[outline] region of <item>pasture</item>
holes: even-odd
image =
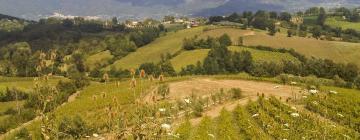
[[[184,51],[180,53],[180,54],[175,57],[171,59],[171,62],[176,72],[180,72],[181,70],[181,68],[186,67],[188,65],[192,65],[190,64],[196,65],[199,60],[202,63],[207,56],[209,51],[211,50],[207,49],[196,49],[198,50]]]
[[[360,31],[360,24],[358,21],[357,23],[355,22],[344,21],[343,19],[340,19],[340,17],[330,17],[332,18],[327,18],[325,24],[333,27],[341,27],[343,29],[354,29],[358,31]]]
[[[168,53],[172,55],[181,50],[182,48],[183,39],[189,37],[201,34],[203,31],[203,27],[197,27],[195,28],[187,29],[175,32],[169,32],[168,34],[157,39],[153,42],[145,46],[140,48],[136,51],[117,61],[112,65],[116,67],[117,68],[128,69],[132,68],[136,68],[140,66],[142,64],[148,62],[152,62],[156,63],[160,61],[161,59],[161,54],[165,55]],[[106,67],[110,69],[110,66]]]
[[[86,59],[85,64],[90,70],[92,70],[97,67],[102,66],[108,65],[110,60],[114,58],[114,57],[109,50],[105,50],[107,51],[103,51],[90,56]]]

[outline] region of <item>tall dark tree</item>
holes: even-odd
[[[269,35],[274,36],[276,33],[276,28],[275,23],[271,23],[271,25],[270,23],[268,27]]]
[[[219,40],[220,44],[221,45],[225,46],[229,46],[233,44],[232,43],[231,39],[229,35],[225,33],[226,34],[222,34],[224,35],[220,36],[218,40]]]
[[[273,11],[269,13],[270,18],[273,19],[278,19],[278,13],[275,11]]]
[[[317,24],[321,26],[324,26],[325,24],[325,23],[327,16],[324,8],[321,7],[319,11],[319,14],[317,20]]]
[[[284,21],[290,22],[290,21],[292,17],[290,13],[286,12],[282,12],[280,15],[280,19]]]

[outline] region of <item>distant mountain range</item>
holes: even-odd
[[[347,7],[360,6],[360,0],[0,0],[0,13],[28,19],[37,19],[47,17],[55,13],[60,13],[64,15],[81,16],[97,16],[101,18],[108,18],[116,16],[122,19],[135,18],[144,18],[149,17],[156,18],[160,18],[166,15],[194,15],[198,16],[221,15],[248,10],[261,10],[290,11],[294,11],[303,10],[307,8],[315,6],[332,7],[338,7],[343,6]]]

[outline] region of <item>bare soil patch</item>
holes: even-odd
[[[242,92],[245,97],[254,96],[263,94],[266,96],[272,96],[281,97],[285,99],[293,96],[293,93],[299,93],[301,90],[301,88],[287,85],[283,85],[272,83],[255,81],[241,80],[222,80],[208,79],[205,78],[201,79],[196,79],[171,83],[169,84],[170,88],[170,92],[169,97],[171,100],[182,99],[191,95],[194,94],[201,97],[209,95],[218,92],[221,88],[226,91],[232,88],[241,88]]]

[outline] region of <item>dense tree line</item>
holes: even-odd
[[[160,76],[158,75],[162,74],[166,76],[176,76],[176,73],[170,61],[171,57],[171,55],[170,54],[164,55],[162,53],[161,57],[161,61],[160,62],[156,64],[152,62],[146,63],[141,64],[139,68],[139,70],[145,70],[146,73],[150,75],[156,76]]]
[[[38,22],[32,22],[23,29],[24,30],[5,33],[0,33],[0,75],[11,76],[37,76],[37,66],[41,64],[44,65],[41,72],[67,76],[67,73],[71,73],[72,69],[60,69],[66,65],[70,66],[75,65],[79,66],[78,60],[81,60],[82,67],[80,70],[81,73],[90,71],[89,70],[84,63],[87,56],[97,53],[103,50],[109,50],[114,57],[113,60],[119,59],[134,51],[138,48],[143,46],[151,42],[157,38],[163,30],[158,27],[149,27],[129,29],[124,28],[122,24],[118,24],[114,18],[111,26],[107,26],[101,21],[89,21],[82,18],[68,19],[61,20],[53,18],[43,19]],[[39,59],[42,54],[47,60],[43,62]],[[54,56],[52,63],[48,63],[51,56]],[[66,57],[70,57],[70,61],[66,59]],[[97,66],[100,70],[101,66]],[[78,57],[80,53],[82,56]]]
[[[202,38],[200,39],[196,36],[192,38],[185,38],[183,41],[183,49],[187,50],[204,49],[209,49],[214,47],[214,44],[215,46],[217,42],[224,46],[228,46],[232,45],[232,42],[230,36],[226,34],[223,34],[223,35],[217,38],[210,37],[210,36],[205,39]]]
[[[252,47],[257,49],[284,53],[288,53],[297,58],[301,62],[284,61],[283,63],[265,62],[254,62],[252,58],[251,53],[247,51],[237,52],[232,52],[228,50],[226,46],[222,45],[221,46],[219,42],[215,42],[215,44],[211,45],[212,47],[208,55],[205,59],[203,63],[199,62],[195,65],[189,65],[183,68],[179,75],[205,75],[224,74],[233,73],[246,72],[254,76],[263,77],[274,77],[279,75],[283,73],[295,75],[300,76],[306,76],[313,75],[322,78],[333,79],[337,77],[344,81],[348,83],[347,86],[352,85],[356,86],[360,80],[359,69],[357,65],[350,63],[346,64],[333,62],[332,60],[316,58],[306,58],[305,56],[298,53],[292,49],[291,50],[281,49],[276,49],[262,46]]]

